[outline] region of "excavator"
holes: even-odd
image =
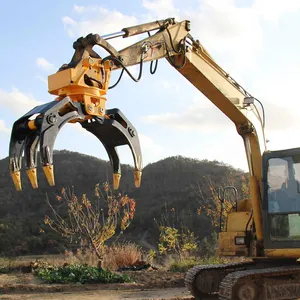
[[[298,261],[300,257],[300,148],[271,151],[266,150],[265,143],[260,142],[264,130],[265,116],[262,102],[251,95],[217,64],[201,43],[190,35],[191,25],[190,20],[176,21],[174,17],[124,28],[119,32],[101,36],[92,33],[78,39],[73,44],[74,54],[70,62],[62,65],[56,73],[48,77],[48,92],[57,97],[51,102],[37,106],[13,123],[9,151],[9,165],[11,177],[17,190],[22,191],[21,172],[23,156],[26,172],[33,188],[38,188],[37,174],[38,152],[40,152],[40,161],[49,185],[54,186],[53,148],[55,140],[61,128],[68,123],[78,123],[98,138],[107,151],[113,171],[113,188],[118,189],[121,177],[121,170],[117,147],[123,145],[128,145],[132,152],[134,164],[134,182],[136,187],[140,187],[142,172],[142,154],[137,130],[119,109],[106,109],[107,93],[118,84],[125,72],[136,82],[141,79],[144,63],[149,62],[151,75],[156,72],[158,60],[165,58],[171,66],[193,85],[234,123],[237,133],[242,137],[249,169],[249,178],[250,198],[237,201],[235,207],[227,216],[226,224],[219,234],[218,251],[220,255],[228,257],[247,257],[247,260],[232,260],[228,263],[216,265],[198,265],[188,270],[185,275],[185,285],[196,299],[205,299],[212,296],[222,300],[293,299],[300,298],[300,265]],[[109,43],[110,39],[133,37],[139,35],[141,39],[121,50],[117,50]],[[116,83],[110,85],[110,73],[117,70],[121,71]],[[139,74],[137,78],[131,74],[129,66],[139,65]],[[95,51],[94,46],[99,46],[108,54],[103,58]],[[256,128],[254,120],[258,120]],[[257,104],[262,107],[259,111]]]

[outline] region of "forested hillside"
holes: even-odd
[[[136,239],[143,236],[146,231],[150,243],[155,241],[157,229],[156,224],[164,217],[164,221],[168,221],[185,226],[193,230],[198,237],[209,235],[212,229],[208,220],[205,215],[196,213],[202,202],[208,200],[210,192],[207,183],[207,177],[217,186],[232,184],[239,186],[241,176],[243,172],[216,161],[198,160],[178,156],[167,158],[144,167],[141,186],[138,190],[134,186],[132,166],[122,164],[122,177],[120,187],[120,191],[127,194],[136,200],[136,214],[133,222],[125,233],[125,238]],[[66,243],[43,224],[44,215],[51,214],[45,200],[47,194],[51,201],[55,202],[55,197],[62,187],[74,187],[75,193],[79,196],[84,193],[92,198],[95,184],[111,180],[112,176],[109,162],[78,153],[66,151],[56,151],[54,155],[56,186],[51,188],[47,185],[44,174],[38,169],[39,190],[32,190],[24,171],[22,175],[23,192],[16,192],[9,175],[8,164],[8,158],[0,160],[0,254],[32,254],[62,251]],[[203,196],[199,197],[199,188],[200,188]],[[172,216],[168,213],[172,210]]]

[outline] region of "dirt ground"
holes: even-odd
[[[10,300],[14,299],[18,300],[41,299],[49,300],[55,299],[70,300],[72,299],[77,300],[81,299],[92,300],[117,300],[121,299],[140,300],[161,300],[165,299],[172,300],[178,299],[183,300],[187,300],[194,299],[184,286],[183,278],[184,274],[160,270],[153,270],[149,271],[134,271],[122,272],[129,275],[134,281],[133,283],[115,284],[45,284],[31,274],[15,273],[0,275],[0,299],[5,299]]]
[[[0,299],[10,300],[14,299],[15,300],[38,300],[36,299],[51,300],[55,299],[64,300],[82,300],[80,299],[89,300],[119,300],[123,299],[134,300],[146,300],[151,299],[160,300],[164,299],[173,300],[189,300],[194,299],[189,294],[185,288],[169,288],[167,289],[141,290],[108,290],[86,291],[71,292],[53,293],[42,293],[10,294],[0,295]]]

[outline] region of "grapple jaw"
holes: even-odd
[[[24,152],[26,172],[33,188],[38,188],[36,169],[37,167],[37,156],[38,148],[40,148],[41,163],[48,182],[50,186],[54,186],[53,165],[53,148],[56,137],[59,131],[65,123],[74,120],[74,121],[83,120],[83,118],[74,104],[69,97],[67,97],[60,101],[54,101],[36,107],[27,113],[15,122],[12,129],[9,151],[9,162],[11,175],[16,188],[19,192],[22,188],[20,172],[22,167],[22,157]],[[35,115],[36,119],[32,119]]]
[[[67,123],[80,122],[81,126],[96,136],[102,143],[108,153],[114,174],[113,176],[114,188],[117,189],[119,185],[121,174],[120,162],[116,147],[123,145],[129,145],[133,155],[135,168],[134,179],[135,177],[135,185],[139,187],[141,178],[142,162],[141,150],[138,136],[134,127],[118,109],[107,110],[104,117],[87,116],[81,103],[72,101],[68,96],[63,99],[58,101],[56,100],[46,104],[38,106],[27,113],[15,122],[12,129],[9,151],[9,163],[10,171],[16,190],[21,191],[22,189],[21,179],[22,157],[24,152],[25,166],[26,172],[31,184],[34,189],[38,188],[37,173],[37,159],[38,149],[40,153],[41,164],[49,185],[54,187],[53,152],[54,145],[57,135],[62,127]]]
[[[138,135],[134,127],[119,109],[110,109],[106,111],[106,117],[103,118],[99,117],[94,117],[85,121],[80,123],[82,127],[97,137],[101,142],[105,148],[108,154],[113,171],[113,183],[114,189],[118,189],[121,176],[121,168],[120,161],[117,150],[118,146],[128,145],[130,147],[134,163],[134,181],[136,187],[140,187],[142,170],[142,154]]]

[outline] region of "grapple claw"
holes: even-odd
[[[29,179],[32,187],[33,189],[37,189],[38,187],[37,176],[37,172],[36,168],[29,168],[31,169],[27,169],[26,172]]]
[[[114,173],[113,176],[113,186],[114,190],[117,190],[119,187],[121,176],[122,175],[118,173]]]
[[[54,175],[54,171],[52,163],[51,165],[47,165],[43,166],[43,170],[46,177],[47,181],[49,185],[50,186],[54,186],[55,184]]]
[[[79,103],[73,103],[69,97],[66,97],[59,101],[54,101],[36,107],[23,116],[14,123],[12,131],[9,151],[10,161],[10,170],[13,181],[17,190],[21,191],[21,180],[20,173],[22,161],[22,155],[24,150],[26,172],[33,188],[37,188],[38,187],[36,171],[37,163],[37,157],[38,145],[40,148],[40,153],[42,166],[48,182],[50,186],[54,186],[53,157],[53,149],[56,137],[59,131],[65,123],[75,120],[84,120],[84,115]],[[29,120],[33,115],[37,115],[36,120]]]
[[[11,171],[11,176],[14,184],[17,191],[21,191],[22,189],[21,178],[20,171],[13,171],[12,173]]]
[[[142,172],[138,170],[135,170],[134,173],[134,181],[135,185],[137,188],[140,187],[141,183],[141,180]]]
[[[130,147],[133,157],[135,169],[135,177],[136,186],[140,187],[142,164],[142,158],[141,149],[137,132],[133,126],[122,113],[119,109],[111,109],[106,111],[107,118],[94,117],[93,119],[85,121],[81,123],[82,127],[84,128],[96,136],[101,142],[105,148],[108,154],[113,171],[113,181],[114,189],[118,189],[121,176],[121,169],[120,162],[116,147],[124,145],[128,145]]]
[[[14,123],[12,130],[12,132],[9,149],[9,163],[10,173],[14,184],[17,191],[21,191],[22,189],[21,175],[20,172],[22,165],[22,156],[24,148],[27,130],[25,125],[24,124],[23,120],[20,119]]]
[[[39,142],[39,135],[37,131],[36,130],[31,132],[30,133],[26,138],[25,141],[24,153],[25,161],[26,172],[31,184],[34,190],[38,188],[37,173],[36,169],[37,167],[37,154]]]

